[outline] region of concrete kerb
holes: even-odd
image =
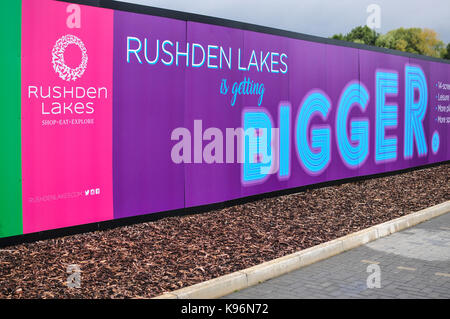
[[[257,284],[330,257],[380,238],[402,230],[446,213],[450,212],[450,201],[448,201],[429,208],[413,213],[395,219],[339,238],[289,255],[282,257],[239,271],[191,286],[157,296],[153,299],[198,299],[217,298],[234,292]]]

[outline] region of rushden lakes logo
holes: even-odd
[[[63,36],[57,40],[52,50],[52,60],[53,68],[60,78],[68,82],[77,80],[79,78],[83,75],[87,66],[88,60],[87,50],[83,42],[78,37],[69,34]],[[70,45],[76,45],[80,49],[81,53],[81,61],[77,68],[73,68],[69,67],[65,62],[64,55],[66,48]]]

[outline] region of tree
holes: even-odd
[[[442,58],[447,59],[449,59],[450,61],[450,43],[449,43],[446,48],[442,55]]]
[[[378,33],[366,26],[358,26],[345,35],[341,34],[336,34],[331,37],[334,39],[341,40],[370,45],[407,52],[435,57],[439,58],[450,59],[450,44],[448,44],[446,48],[445,45],[438,37],[437,33],[432,29],[410,28],[399,28],[382,35]]]
[[[345,40],[343,35],[340,33],[338,34],[336,34],[331,37],[332,39],[341,40]]]
[[[333,39],[342,40],[352,42],[365,44],[370,45],[375,45],[376,41],[380,35],[380,34],[366,26],[358,26],[351,30],[348,34],[344,35],[340,34],[336,34],[332,36]]]
[[[444,44],[438,37],[436,32],[430,29],[410,28],[398,28],[380,36],[376,41],[375,45],[381,47],[413,53],[435,57],[442,57],[445,51]]]

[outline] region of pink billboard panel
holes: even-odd
[[[113,219],[112,184],[112,92],[113,11],[80,5],[46,0],[24,0],[22,9],[22,140],[23,198],[23,231],[27,233]]]

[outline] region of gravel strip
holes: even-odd
[[[148,298],[253,266],[345,235],[443,202],[450,199],[450,163],[434,167],[392,176],[309,190],[294,194],[265,199],[196,215],[164,218],[156,221],[66,237],[7,247],[0,250],[0,298]],[[81,270],[81,288],[67,288],[68,264],[77,264]]]

